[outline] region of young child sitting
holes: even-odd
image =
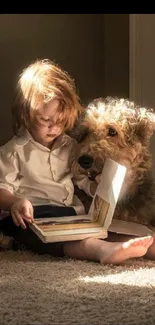
[[[71,164],[74,158],[75,140],[69,137],[65,132],[71,129],[82,109],[78,98],[73,80],[68,74],[55,64],[49,60],[38,60],[26,68],[19,78],[16,97],[12,111],[14,132],[14,137],[8,142],[0,148],[0,208],[9,212],[9,216],[0,221],[0,230],[12,237],[20,243],[25,245],[33,251],[39,253],[48,253],[57,256],[66,256],[74,258],[91,260],[106,264],[107,263],[117,264],[133,257],[143,256],[147,251],[154,239],[150,236],[130,240],[126,242],[110,242],[93,238],[88,238],[84,240],[60,243],[55,243],[45,244],[32,232],[28,226],[34,219],[36,211],[43,215],[50,212],[50,216],[60,216],[81,214],[85,213],[84,207],[78,198],[74,194],[74,185],[72,179],[71,168]],[[91,182],[86,176],[82,175],[79,179],[75,180],[75,184],[89,195],[93,195],[98,182]]]

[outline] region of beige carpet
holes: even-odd
[[[10,325],[69,324],[77,324],[81,325],[88,324],[106,325],[115,324],[140,324],[155,325],[155,262],[145,261],[143,259],[133,260],[122,266],[102,266],[96,263],[83,261],[78,261],[67,259],[55,259],[48,256],[39,256],[26,252],[16,252],[9,251],[5,252],[0,252],[0,324],[5,325],[10,324]]]

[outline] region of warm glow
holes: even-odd
[[[108,283],[117,285],[120,284],[129,285],[133,286],[134,285],[140,287],[146,287],[150,286],[151,281],[152,283],[151,279],[155,277],[153,276],[154,272],[154,268],[149,269],[145,269],[141,268],[141,269],[134,270],[130,270],[114,274],[110,274],[101,276],[102,275],[96,276],[89,277],[91,276],[80,277],[79,280],[88,283]]]
[[[126,173],[126,167],[121,165],[122,166],[118,166],[117,172],[114,177],[112,181],[113,194],[114,196],[115,202],[117,202],[119,194],[121,189],[122,183]]]

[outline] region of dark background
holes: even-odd
[[[0,14],[0,70],[1,74],[0,83],[0,96],[1,100],[0,117],[0,146],[12,136],[11,119],[11,107],[18,76],[26,66],[36,59],[50,58],[60,65],[64,69],[68,71],[75,80],[79,95],[83,104],[87,105],[89,101],[97,97],[104,96],[114,96],[129,97],[129,14]]]

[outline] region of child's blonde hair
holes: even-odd
[[[38,60],[27,67],[21,74],[19,79],[17,88],[17,92],[12,110],[13,124],[13,129],[15,134],[19,135],[22,129],[28,126],[30,119],[35,115],[35,111],[43,105],[47,103],[53,99],[58,99],[60,103],[59,107],[59,111],[62,117],[62,123],[65,131],[66,131],[72,128],[76,119],[77,119],[82,110],[82,108],[79,102],[79,98],[76,92],[75,85],[73,80],[68,73],[62,70],[58,65],[51,61],[47,59],[43,60]]]

